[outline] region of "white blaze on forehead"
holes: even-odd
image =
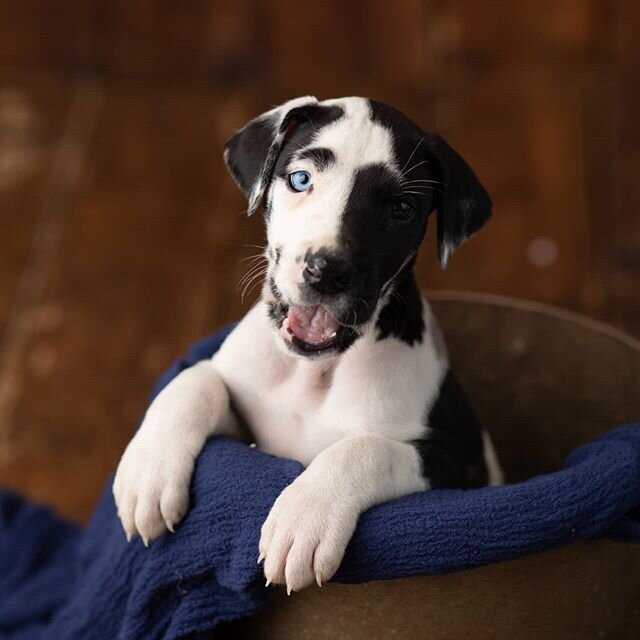
[[[345,111],[345,116],[320,130],[313,140],[313,146],[325,147],[331,149],[335,153],[337,160],[343,171],[355,172],[359,168],[365,165],[380,163],[385,164],[391,170],[397,170],[394,155],[394,148],[392,135],[389,129],[372,120],[369,101],[358,97],[322,101],[321,105],[342,107]]]
[[[291,160],[287,171],[306,170],[312,174],[313,188],[309,193],[293,193],[281,179],[275,180],[269,195],[271,212],[268,222],[267,234],[270,245],[281,247],[281,261],[275,275],[278,288],[292,298],[301,278],[301,263],[294,260],[298,257],[303,257],[308,249],[317,250],[322,247],[331,248],[338,245],[341,222],[359,169],[372,164],[385,164],[391,171],[399,172],[394,158],[393,139],[390,130],[371,120],[369,102],[361,97],[322,101],[320,105],[341,107],[345,112],[344,116],[319,130],[306,147],[328,148],[334,153],[335,161],[323,171],[318,171],[310,160]]]

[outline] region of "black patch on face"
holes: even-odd
[[[399,111],[382,103],[370,100],[370,111],[372,119],[392,131],[396,161],[403,174],[407,190],[431,191],[434,197],[430,208],[425,214],[437,209],[438,226],[437,230],[439,258],[442,266],[446,266],[449,256],[457,246],[481,228],[490,217],[492,204],[488,194],[464,159],[437,134],[424,132]]]
[[[310,160],[318,171],[322,171],[328,168],[336,162],[335,154],[329,148],[313,147],[304,150],[297,154],[296,157],[301,160],[306,159]]]
[[[449,369],[444,378],[437,398],[426,418],[426,425],[429,429],[426,438],[413,442],[421,457],[424,477],[428,479],[433,488],[469,488],[486,484],[488,476],[483,454],[482,427],[455,375]]]
[[[281,246],[277,246],[275,250],[275,264],[276,266],[279,264],[282,252],[282,248]]]
[[[407,196],[403,194],[396,174],[382,164],[371,164],[357,171],[349,198],[342,217],[339,241],[339,247],[344,259],[352,264],[352,284],[347,293],[349,300],[346,306],[353,310],[356,323],[368,321],[372,316],[379,298],[394,281],[410,272],[413,258],[417,252],[426,228],[427,216],[422,212],[431,196],[422,194]],[[400,326],[392,317],[399,307],[391,305],[384,315],[382,329],[384,334],[405,335]],[[400,200],[410,201],[414,214],[410,219],[399,221],[394,215],[394,208]],[[413,313],[405,338],[415,340],[420,321]],[[410,284],[406,283],[405,297],[413,305],[415,301]]]
[[[378,332],[378,341],[391,337],[398,339],[410,346],[422,342],[425,326],[423,317],[422,298],[414,278],[411,272],[411,265],[407,265],[403,273],[399,275],[394,286],[390,299],[380,312],[376,325]]]

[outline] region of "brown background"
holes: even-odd
[[[471,163],[495,199],[495,216],[489,227],[457,253],[445,274],[437,267],[432,236],[424,245],[417,275],[424,288],[456,288],[507,294],[553,303],[589,314],[640,336],[640,118],[640,5],[630,0],[526,0],[498,2],[475,0],[369,0],[302,3],[291,0],[182,1],[120,0],[66,1],[0,0],[0,482],[52,504],[74,519],[85,520],[142,411],[152,380],[195,338],[241,316],[257,292],[241,303],[236,286],[262,236],[260,218],[245,219],[243,200],[224,171],[220,148],[231,131],[264,109],[296,95],[312,93],[322,98],[348,94],[366,95],[395,104],[426,128],[442,133]]]

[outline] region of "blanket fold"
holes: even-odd
[[[210,439],[198,460],[192,486],[192,509],[174,534],[166,534],[146,549],[138,538],[128,545],[115,512],[110,479],[93,517],[84,532],[12,494],[0,492],[0,640],[37,640],[48,638],[77,640],[181,638],[214,628],[220,622],[250,615],[258,610],[268,594],[257,561],[259,530],[275,498],[302,470],[300,463],[271,456],[224,437]],[[454,571],[505,560],[578,541],[607,535],[625,542],[640,542],[640,423],[615,429],[572,452],[563,470],[514,485],[469,491],[437,490],[412,495],[371,509],[363,515],[335,580],[348,583]],[[155,394],[182,369],[212,355],[233,327],[199,342],[159,380]]]

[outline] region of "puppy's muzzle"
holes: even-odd
[[[303,278],[305,283],[317,292],[323,295],[336,295],[345,292],[351,285],[353,278],[353,270],[347,261],[340,257],[318,252],[306,256],[303,272]]]

